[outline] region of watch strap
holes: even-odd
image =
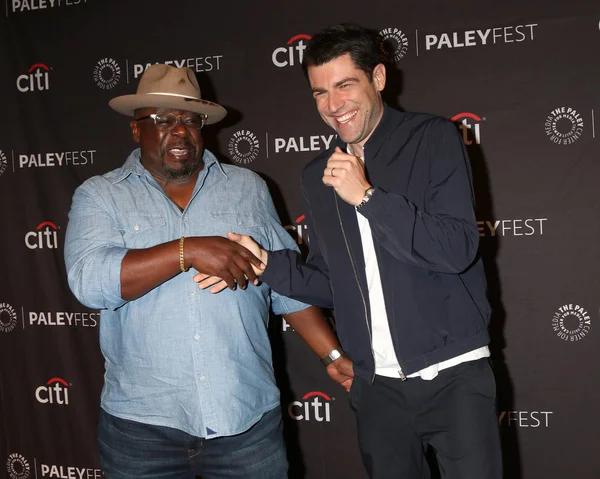
[[[320,359],[323,365],[327,367],[328,366],[343,355],[343,351],[339,349],[333,349],[329,354],[321,358]]]

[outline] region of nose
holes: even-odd
[[[342,96],[337,91],[333,91],[329,93],[327,106],[330,113],[334,114],[340,110],[344,105],[345,102]]]
[[[182,116],[181,118],[177,118],[176,124],[172,127],[171,131],[171,135],[177,136],[180,137],[186,137],[189,133],[189,132],[188,128],[184,125]]]

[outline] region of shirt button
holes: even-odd
[[[191,297],[192,295],[192,297],[196,295],[196,293],[195,292],[191,292],[190,295]]]
[[[139,225],[135,225],[133,229],[136,231],[137,231],[141,228],[140,227]]]
[[[200,339],[200,335],[198,334],[197,333],[194,337],[195,340],[199,340]]]
[[[202,381],[205,381],[206,379],[206,377],[204,376],[200,376],[200,378],[198,378]]]

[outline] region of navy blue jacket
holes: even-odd
[[[486,296],[486,284],[482,262],[477,256],[479,233],[474,213],[474,199],[469,161],[461,137],[453,124],[442,118],[429,115],[400,112],[386,106],[383,117],[364,147],[367,178],[377,188],[372,197],[360,210],[370,223],[381,276],[386,308],[395,352],[405,375],[488,344],[489,305]],[[287,250],[271,252],[262,279],[278,293],[318,306],[334,309],[337,331],[341,345],[353,361],[355,373],[372,381],[375,367],[371,344],[371,322],[368,291],[361,240],[354,206],[347,204],[329,187],[322,183],[323,172],[335,146],[312,160],[303,171],[302,188],[310,252],[305,262],[297,253]],[[346,145],[338,139],[337,145],[346,152]]]

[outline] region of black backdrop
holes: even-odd
[[[62,256],[67,216],[74,189],[86,178],[120,166],[133,147],[126,119],[106,106],[113,96],[134,92],[141,72],[151,63],[170,61],[197,71],[206,98],[220,102],[230,110],[226,120],[203,131],[209,148],[223,160],[255,170],[268,181],[284,224],[301,244],[311,236],[302,223],[298,177],[304,164],[330,143],[332,133],[319,118],[298,64],[308,36],[328,24],[351,20],[382,31],[388,71],[387,103],[402,109],[435,113],[453,120],[464,134],[474,171],[481,239],[493,306],[493,350],[507,478],[600,478],[599,421],[600,386],[596,371],[599,355],[597,325],[600,303],[598,296],[600,139],[596,138],[595,112],[600,112],[600,4],[596,1],[446,1],[242,2],[51,0],[6,0],[0,21],[0,116],[0,220],[0,478],[101,478],[95,447],[95,430],[103,366],[97,343],[98,313],[82,307],[68,290]],[[329,380],[319,362],[297,336],[278,317],[273,320],[273,340],[294,478],[366,478],[357,452],[354,421],[343,390]]]

